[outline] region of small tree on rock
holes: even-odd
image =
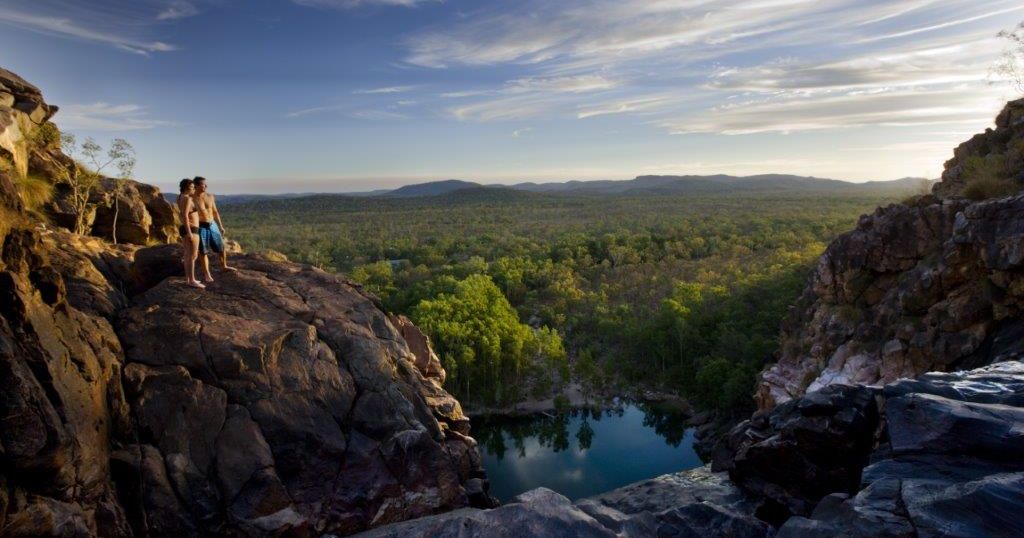
[[[1024,21],[1013,30],[1001,31],[998,36],[1008,41],[1009,45],[994,67],[995,74],[1011,83],[1020,93],[1024,93]]]
[[[112,165],[118,169],[119,174],[118,178],[113,178],[114,188],[111,194],[112,198],[110,202],[114,209],[111,233],[113,242],[117,245],[117,223],[119,215],[119,200],[124,192],[125,180],[129,179],[133,173],[136,162],[134,147],[125,140],[117,137],[113,142],[103,158],[103,148],[89,137],[81,146],[81,152],[93,167],[92,173],[96,176],[95,180],[98,184],[104,170]]]

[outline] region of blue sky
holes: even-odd
[[[1024,20],[1024,5],[1018,0],[519,0],[513,1],[391,0],[0,0],[0,64],[42,87],[48,100],[63,107],[55,120],[63,129],[104,142],[124,136],[139,150],[138,178],[168,188],[183,176],[206,175],[220,192],[356,191],[445,178],[498,182],[582,179],[626,179],[640,174],[791,173],[856,180],[938,175],[953,146],[988,125],[1014,89],[994,82],[990,67],[1005,47],[994,35]]]

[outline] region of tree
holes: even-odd
[[[86,213],[89,206],[92,192],[98,182],[98,176],[89,172],[79,165],[78,161],[73,161],[69,167],[59,167],[57,181],[68,186],[70,191],[69,203],[75,215],[74,233],[83,234],[88,231]],[[60,133],[60,144],[63,152],[70,156],[74,155],[78,149],[76,137],[70,133]]]
[[[113,242],[117,242],[116,227],[119,210],[119,200],[123,187],[121,181],[128,178],[132,175],[136,162],[133,146],[123,139],[115,139],[106,153],[106,160],[102,159],[103,148],[91,138],[87,138],[80,146],[76,137],[73,133],[59,133],[59,139],[62,152],[72,158],[72,163],[68,166],[58,168],[57,182],[64,184],[70,189],[69,203],[75,215],[74,233],[83,234],[88,233],[87,212],[91,204],[91,196],[102,177],[102,171],[111,166],[117,167],[120,178],[115,180],[115,189],[112,202],[115,210],[112,234]],[[76,155],[86,160],[92,169],[85,166],[77,160]]]
[[[102,171],[112,165],[118,169],[119,177],[113,178],[114,184],[111,203],[114,209],[113,221],[111,230],[113,243],[117,244],[117,223],[119,215],[119,200],[124,191],[124,181],[130,178],[133,173],[136,162],[134,147],[125,140],[120,138],[115,138],[106,154],[106,160],[102,161],[103,148],[91,138],[87,138],[81,147],[81,152],[93,167],[92,173],[97,183],[102,176]]]
[[[557,331],[545,327],[535,330],[520,321],[518,315],[500,290],[487,275],[475,274],[455,283],[453,290],[422,301],[412,309],[411,319],[429,334],[448,372],[448,384],[451,390],[468,401],[506,404],[516,400],[521,394],[522,372],[536,372],[539,378],[546,380],[565,375],[566,353]]]
[[[998,36],[1008,41],[1008,46],[994,68],[994,72],[999,76],[1010,82],[1018,92],[1024,93],[1024,21],[1013,30],[1007,30],[1000,32]]]

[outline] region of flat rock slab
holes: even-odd
[[[702,538],[717,536],[761,538],[772,534],[771,528],[765,523],[753,517],[754,503],[735,486],[730,483],[724,473],[711,473],[707,466],[636,483],[598,496],[580,500],[574,504],[565,497],[545,488],[535,489],[514,498],[509,503],[492,510],[467,509],[386,526],[356,535],[360,538],[403,538],[430,537],[445,538],[550,536],[555,537],[617,537],[621,538],[662,536]]]

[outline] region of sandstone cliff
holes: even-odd
[[[954,159],[947,162],[943,181],[934,186],[934,194],[880,209],[861,219],[856,229],[834,241],[821,258],[812,281],[783,328],[778,361],[761,375],[757,395],[759,407],[765,409],[832,384],[882,384],[928,372],[976,367],[1019,355],[1024,349],[1024,316],[1024,195],[977,202],[961,196],[976,181],[999,181],[1019,189],[1024,182],[1024,100],[1010,103],[997,119],[997,128],[977,136],[957,148]],[[997,178],[972,178],[964,163],[1001,162]]]
[[[22,118],[2,129],[10,168],[0,171],[0,492],[0,536],[314,536],[326,533],[347,534],[374,526],[461,507],[492,505],[478,453],[459,403],[440,387],[444,374],[425,337],[406,319],[387,317],[374,298],[343,278],[306,266],[249,255],[235,257],[239,273],[222,275],[203,293],[180,283],[176,246],[112,245],[105,240],[41,226],[27,214],[12,176],[31,170],[31,126]],[[154,188],[131,182],[126,195],[139,204],[122,207],[119,235],[132,243],[169,239],[173,214]],[[37,127],[54,111],[29,84],[20,81],[9,104],[14,75],[0,71],[0,115],[25,115]],[[45,149],[52,165],[67,160],[52,148]],[[96,213],[94,233],[103,234],[104,213]],[[28,94],[36,108],[21,104]]]

